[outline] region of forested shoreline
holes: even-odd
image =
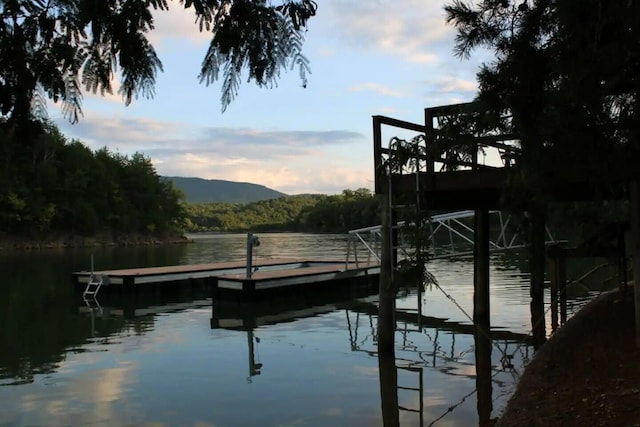
[[[82,245],[78,242],[93,240],[107,244],[130,241],[176,240],[183,233],[186,217],[185,205],[181,193],[159,177],[149,158],[139,153],[129,156],[112,152],[106,147],[94,152],[78,140],[68,140],[54,125],[34,120],[29,127],[17,127],[7,123],[0,124],[0,142],[3,163],[0,167],[0,235],[2,240],[16,246],[33,242],[47,242],[54,246]]]
[[[342,232],[379,223],[378,199],[368,189],[346,190],[337,195],[311,194],[288,196],[246,204],[218,203],[187,204],[184,194],[169,181],[159,176],[149,158],[138,152],[130,156],[111,151],[106,147],[93,151],[80,141],[67,139],[54,124],[35,120],[26,128],[19,128],[7,123],[0,123],[0,143],[3,161],[0,168],[0,248],[71,247],[105,245],[154,244],[169,242],[185,242],[185,232],[237,232],[250,231]]]
[[[189,204],[186,208],[187,216],[185,231],[196,232],[288,231],[297,232],[344,232],[353,229],[379,224],[379,200],[367,189],[362,188],[357,190],[343,190],[341,194],[335,195],[311,194],[289,196],[246,204],[212,203]]]

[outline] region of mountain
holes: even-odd
[[[190,177],[164,177],[162,178],[173,182],[175,187],[183,191],[189,203],[227,202],[228,203],[247,203],[278,198],[286,196],[285,194],[261,185],[250,183],[246,183],[212,179],[208,180],[200,178]]]

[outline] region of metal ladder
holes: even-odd
[[[84,299],[88,296],[95,298],[104,282],[104,278],[103,275],[96,275],[94,272],[94,258],[91,254],[91,274],[88,281],[87,285],[82,295]]]
[[[419,418],[419,426],[424,426],[424,390],[423,369],[422,367],[408,366],[396,366],[397,371],[404,371],[418,374],[418,382],[417,386],[402,386],[397,383],[397,390],[405,390],[405,391],[418,393],[418,408],[411,408],[399,404],[397,410],[417,414]],[[398,400],[400,400],[400,396],[398,396]],[[397,380],[399,383],[399,378]]]
[[[88,296],[92,296],[95,298],[103,284],[103,275],[96,275],[92,273],[90,277],[86,287],[83,293],[83,298]]]

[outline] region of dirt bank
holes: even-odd
[[[634,327],[633,290],[630,286],[626,292],[610,292],[597,297],[574,316],[539,350],[525,371],[514,394],[497,425],[501,427],[518,426],[640,426],[640,350],[635,346]]]

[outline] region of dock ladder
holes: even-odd
[[[92,273],[90,277],[86,287],[83,293],[83,298],[90,296],[95,297],[98,293],[100,289],[103,284],[103,275],[96,275]]]
[[[104,283],[104,275],[96,275],[94,272],[94,259],[92,254],[91,259],[91,273],[86,287],[82,295],[84,299],[88,296],[95,298]]]

